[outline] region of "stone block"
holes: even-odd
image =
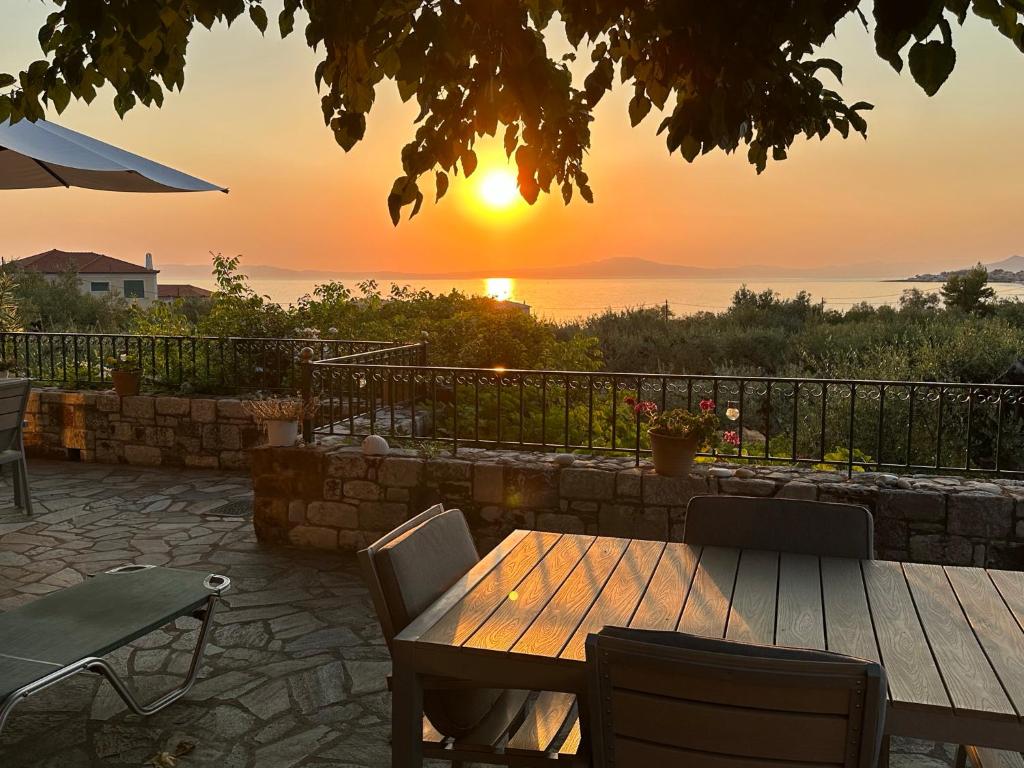
[[[611,500],[615,494],[616,474],[605,470],[585,468],[568,468],[561,471],[559,485],[561,497],[571,499]]]
[[[323,486],[323,498],[327,500],[339,500],[343,498],[343,481],[339,479],[329,479],[324,481]]]
[[[636,538],[659,541],[668,541],[670,521],[668,508],[644,508],[634,517],[634,537]]]
[[[355,505],[322,501],[310,502],[306,510],[306,520],[312,525],[338,528],[355,529],[358,525],[358,509]]]
[[[159,466],[162,462],[162,454],[159,447],[149,446],[130,445],[124,447],[124,458],[129,464],[141,466]]]
[[[424,461],[418,458],[387,458],[381,464],[378,471],[378,482],[384,486],[411,488],[419,485],[422,481]]]
[[[821,501],[862,505],[873,511],[877,505],[879,489],[874,485],[861,485],[854,482],[822,482],[819,486],[819,500]]]
[[[973,561],[973,545],[969,539],[959,536],[951,536],[940,534],[925,534],[910,536],[910,559],[915,562],[957,565],[971,565]]]
[[[584,523],[577,515],[544,512],[537,515],[536,520],[537,530],[565,533],[572,533],[581,534],[585,533],[585,527]]]
[[[343,496],[359,500],[373,501],[380,500],[382,493],[382,489],[376,483],[365,480],[351,480],[344,483],[343,488]]]
[[[300,525],[306,522],[306,504],[303,500],[297,499],[293,499],[288,502],[288,521],[290,525]]]
[[[409,488],[390,487],[385,490],[385,499],[388,501],[393,501],[408,502],[412,496]]]
[[[878,549],[896,549],[903,550],[907,549],[910,528],[907,522],[891,517],[877,517],[874,522],[875,532],[875,544]]]
[[[190,414],[191,406],[189,399],[180,397],[157,397],[155,400],[155,407],[156,413],[160,415],[179,416]]]
[[[946,496],[940,493],[893,489],[884,489],[879,492],[876,510],[876,518],[890,518],[914,522],[937,523],[946,523]]]
[[[249,454],[244,451],[235,451],[227,450],[219,452],[217,456],[219,464],[219,468],[227,470],[240,470],[247,469],[250,465]]]
[[[811,483],[796,481],[789,481],[776,494],[778,498],[809,500],[816,500],[818,496],[818,489],[816,485]]]
[[[359,504],[358,517],[360,529],[364,531],[387,531],[394,528],[409,518],[407,505],[402,503],[371,501],[364,501]]]
[[[241,440],[238,426],[227,424],[208,424],[203,427],[202,436],[202,442],[204,450],[214,452],[225,450],[241,450]]]
[[[728,478],[719,478],[718,482],[720,493],[727,495],[769,497],[775,495],[777,488],[775,481],[755,478],[742,478],[738,477]]]
[[[214,423],[217,419],[217,404],[215,400],[209,399],[192,399],[190,403],[190,417],[193,422],[202,423]]]
[[[635,519],[638,514],[639,508],[635,506],[615,504],[606,504],[601,507],[598,517],[598,530],[601,536],[613,536],[627,538],[633,538],[635,529]]]
[[[642,494],[642,489],[643,469],[636,467],[620,471],[616,474],[616,495],[625,498],[640,498]]]
[[[1007,538],[1011,535],[1013,523],[1013,504],[1010,498],[985,494],[955,494],[948,497],[948,531],[952,534],[990,538]]]
[[[367,477],[368,463],[364,456],[354,451],[342,451],[327,455],[327,475],[332,478],[351,479],[358,479]]]
[[[121,409],[121,398],[115,394],[111,393],[100,393],[97,398],[96,405],[98,410],[105,413],[119,413]]]
[[[126,418],[133,419],[139,421],[153,421],[155,416],[154,398],[149,396],[143,396],[141,395],[122,398],[121,409],[122,415]]]
[[[338,533],[336,529],[302,525],[291,529],[288,533],[288,540],[296,546],[332,550],[336,550],[338,546]]]
[[[230,419],[249,420],[249,416],[246,412],[240,400],[231,398],[216,400],[216,412],[218,420]]]
[[[505,467],[505,505],[514,508],[544,508],[554,510],[559,508],[559,485],[557,468],[547,464],[522,464]]]
[[[649,472],[644,475],[642,483],[642,497],[645,505],[668,506],[685,506],[693,496],[707,493],[708,487],[706,478],[694,475],[683,477],[664,477],[653,472]]]
[[[473,498],[476,502],[495,504],[501,504],[504,500],[504,466],[495,464],[476,464],[473,468]]]
[[[1019,571],[1024,570],[1024,544],[1008,542],[992,542],[987,549],[986,567]]]
[[[466,482],[471,479],[473,466],[470,462],[460,460],[443,458],[435,458],[427,461],[425,465],[425,475],[427,483],[438,484],[452,482]]]

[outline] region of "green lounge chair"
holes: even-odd
[[[184,695],[195,684],[217,602],[231,582],[224,576],[143,565],[126,565],[96,576],[80,584],[50,594],[0,615],[0,731],[13,708],[22,700],[84,670],[103,675],[131,709],[142,716],[158,712]],[[190,667],[182,685],[148,704],[140,703],[102,656],[178,618],[190,615],[202,621]]]

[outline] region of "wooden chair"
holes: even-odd
[[[459,763],[465,761],[531,768],[576,760],[581,735],[574,696],[562,693],[491,689],[459,680],[432,678],[424,681],[424,756]],[[406,522],[357,554],[389,649],[396,634],[441,596],[480,559],[462,512],[437,505]]]
[[[954,768],[965,768],[969,762],[971,768],[1024,768],[1024,758],[1020,752],[977,747],[968,745],[959,745]]]
[[[0,468],[9,464],[14,464],[13,482],[15,507],[26,511],[30,516],[33,512],[23,440],[24,416],[32,384],[29,379],[0,380]]]
[[[588,637],[586,648],[590,687],[588,724],[595,768],[641,768],[684,765],[688,768],[757,768],[761,766],[844,766],[848,768],[874,768],[879,754],[886,706],[886,679],[880,664],[825,652],[756,646],[669,632],[608,628]]]
[[[874,536],[872,515],[864,506],[792,499],[705,495],[693,497],[688,504],[682,541],[696,545],[719,546],[780,551],[812,555],[869,559],[874,557]]]

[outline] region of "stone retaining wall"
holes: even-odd
[[[665,540],[680,540],[688,500],[697,493],[789,497],[864,504],[875,514],[877,555],[881,558],[1024,569],[1024,481],[985,481],[943,477],[858,473],[849,481],[843,473],[773,467],[757,468],[699,464],[688,478],[664,478],[628,459],[578,458],[569,468],[557,465],[550,454],[460,450],[457,458],[398,451],[386,457],[366,457],[355,447],[260,448],[253,452],[256,533],[262,541],[353,551],[437,501],[464,511],[482,549],[489,549],[515,527]]]
[[[260,442],[260,429],[244,411],[239,400],[145,395],[122,398],[112,392],[90,392],[43,389],[33,391],[27,408],[25,440],[29,454],[54,458],[74,458],[85,462],[120,463],[148,466],[181,466],[226,469],[246,469],[249,465],[249,449]]]

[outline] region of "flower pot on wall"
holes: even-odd
[[[649,431],[655,470],[659,475],[671,477],[687,476],[689,472],[699,447],[699,439],[696,435],[681,437],[662,434],[653,431]]]
[[[298,438],[298,422],[295,420],[268,420],[265,422],[267,431],[268,445],[276,447],[285,447],[294,445]]]
[[[119,370],[111,371],[111,376],[114,388],[118,395],[122,397],[138,395],[140,388],[140,375],[139,371]]]

